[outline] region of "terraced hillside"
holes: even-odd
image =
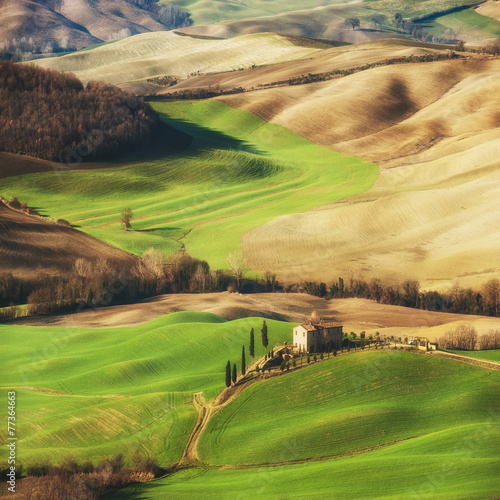
[[[496,451],[500,438],[497,391],[500,380],[500,373],[446,359],[408,353],[371,351],[347,355],[320,363],[294,373],[254,384],[231,403],[213,416],[201,437],[199,449],[203,462],[200,467],[147,484],[132,486],[110,498],[188,498],[202,494],[209,498],[231,498],[241,492],[261,498],[302,498],[310,496],[316,498],[415,498],[425,495],[435,498],[493,498],[500,486],[495,470],[500,464]],[[265,468],[270,463],[281,467]]]
[[[181,79],[198,72],[217,72],[244,69],[256,65],[271,64],[306,57],[314,53],[319,49],[312,47],[299,47],[283,36],[271,33],[264,33],[239,37],[229,40],[207,39],[181,35],[174,32],[155,32],[135,36],[107,45],[57,58],[44,59],[36,62],[40,66],[60,71],[72,72],[83,81],[100,80],[115,84],[144,79],[150,77],[167,75]]]
[[[263,322],[259,317],[228,322],[214,314],[181,312],[172,314],[133,328],[88,329],[47,327],[0,326],[1,344],[9,346],[9,358],[1,367],[2,395],[15,388],[17,395],[18,427],[23,429],[18,443],[22,453],[21,462],[29,463],[46,459],[59,463],[70,454],[79,459],[89,458],[96,462],[106,456],[121,452],[130,457],[135,448],[157,458],[163,466],[179,460],[196,419],[196,413],[191,403],[194,392],[204,391],[207,397],[215,397],[224,387],[224,366],[229,358],[241,367],[241,346],[248,343],[250,329],[259,330]],[[291,324],[267,320],[270,345],[281,342],[290,335]],[[256,355],[262,356],[265,348],[256,343]],[[22,339],[22,342],[13,343],[12,338]],[[2,429],[1,436],[5,440],[6,430]],[[3,448],[2,459],[7,456]]]

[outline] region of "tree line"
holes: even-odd
[[[478,336],[476,329],[474,327],[467,325],[459,325],[456,329],[445,333],[445,335],[438,339],[438,344],[440,348],[458,350],[468,350],[468,351],[477,349],[484,350],[500,349],[500,330],[491,330],[486,334]]]
[[[458,58],[461,57],[453,52],[449,52],[445,54],[431,53],[420,55],[413,55],[391,58],[346,69],[339,70],[339,69],[323,73],[311,73],[294,77],[282,82],[274,82],[270,85],[284,84],[293,85],[299,85],[328,80],[336,78],[348,76],[352,74],[370,69],[375,67],[392,65],[396,64],[417,63],[425,63]]]
[[[109,158],[148,143],[158,133],[161,123],[155,112],[144,100],[103,82],[90,82],[85,86],[73,75],[35,67],[37,66],[0,62],[0,150],[12,153],[32,156],[46,160],[70,163]]]
[[[449,34],[450,38],[435,37],[424,29],[422,25],[417,22],[419,18],[408,19],[404,19],[400,12],[396,12],[394,15],[394,26],[399,29],[404,33],[411,35],[414,38],[423,42],[430,43],[441,43],[446,44],[455,43],[456,41],[454,34],[450,31]]]
[[[238,371],[236,363],[231,364],[231,360],[228,360],[225,369],[225,383],[227,389],[236,383]],[[263,320],[263,324],[261,330],[261,336],[262,344],[266,351],[266,358],[267,360],[268,334],[268,328],[265,320]],[[249,341],[249,353],[253,361],[255,354],[255,338],[254,329],[251,327]],[[241,376],[245,376],[247,367],[245,345],[242,346],[241,367]]]
[[[306,281],[302,285],[303,290],[309,294],[326,298],[337,298],[356,297],[370,299],[385,304],[402,306],[432,311],[493,316],[499,316],[500,298],[500,281],[496,279],[491,279],[486,282],[478,289],[461,287],[456,281],[448,292],[426,291],[421,291],[419,282],[415,280],[407,280],[401,283],[391,284],[385,284],[379,279],[374,279],[367,281],[361,278],[356,279],[352,278],[346,282],[341,276],[337,281],[330,283]]]
[[[140,454],[136,449],[131,456],[125,457],[121,452],[112,457],[105,458],[94,464],[88,459],[80,463],[70,455],[58,465],[50,463],[48,460],[16,465],[15,473],[17,481],[15,498],[65,500],[72,498],[84,498],[88,500],[96,500],[112,492],[129,484],[146,481],[159,476],[165,472],[154,459]],[[1,470],[3,478],[7,477],[8,467]]]
[[[229,291],[237,290],[235,277],[231,272],[223,270],[212,270],[207,262],[190,256],[184,251],[165,258],[161,252],[152,248],[144,252],[142,259],[132,269],[126,270],[105,259],[76,259],[72,269],[60,276],[53,276],[43,273],[34,278],[26,278],[15,276],[11,273],[0,273],[0,320],[15,319],[18,313],[15,305],[28,304],[28,315],[47,315],[118,304],[130,303],[163,293],[197,293]],[[241,289],[250,292],[269,292],[275,290],[275,284],[273,280],[246,279]]]

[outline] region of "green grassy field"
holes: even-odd
[[[350,3],[349,0],[305,0],[300,2],[296,1],[273,0],[272,2],[265,0],[249,0],[242,2],[235,0],[218,0],[211,2],[199,0],[175,0],[175,4],[182,6],[191,13],[195,24],[210,24],[225,20],[234,20],[267,16],[274,16],[284,13],[300,10],[308,10],[331,5],[344,5]],[[426,0],[426,2],[415,2],[411,0],[371,0],[366,3],[367,18],[370,11],[383,13],[392,18],[395,11],[399,11],[408,17],[445,9],[456,5],[471,4],[469,0]],[[163,0],[159,3],[165,4],[172,3],[172,0]],[[358,6],[355,2],[352,7],[357,14]]]
[[[304,211],[370,189],[378,175],[378,167],[365,161],[337,153],[327,148],[315,145],[279,125],[269,124],[250,113],[234,109],[218,101],[154,103],[154,107],[167,123],[194,136],[192,144],[184,153],[143,164],[98,170],[40,173],[3,179],[0,194],[9,199],[16,196],[50,217],[66,219],[83,231],[140,256],[149,247],[159,248],[166,256],[179,249],[182,241],[191,255],[207,260],[212,267],[227,268],[227,255],[240,252],[240,239],[244,233],[281,215]],[[120,210],[127,205],[133,210],[132,231],[126,232],[121,229],[119,219]]]
[[[178,312],[133,328],[85,329],[46,327],[0,326],[1,345],[8,346],[9,357],[1,366],[2,395],[16,387],[20,459],[24,463],[47,459],[57,463],[70,454],[79,459],[89,458],[95,461],[120,452],[129,457],[135,448],[158,459],[163,466],[179,459],[196,421],[196,411],[191,403],[193,393],[203,391],[207,398],[215,397],[224,387],[224,369],[228,359],[240,366],[242,344],[248,347],[250,327],[258,332],[263,320],[256,318],[228,321],[213,314]],[[292,324],[268,320],[270,346],[290,336]],[[264,355],[263,346],[256,342],[256,355]],[[6,439],[6,428],[0,431],[1,438]],[[6,452],[3,448],[1,454],[3,461]]]
[[[213,417],[200,442],[201,457],[212,463],[238,464],[231,470],[197,469],[182,472],[161,480],[124,489],[109,498],[159,499],[216,498],[337,498],[342,499],[379,498],[486,499],[495,497],[500,489],[498,447],[500,440],[500,425],[498,393],[500,374],[449,360],[399,352],[372,351],[345,356],[318,364],[288,375],[255,384]],[[274,462],[281,466],[251,468],[242,464]]]
[[[278,378],[254,385],[233,403],[215,415],[200,442],[200,457],[209,463],[222,464],[260,463],[289,461],[280,454],[284,442],[294,442],[293,460],[316,459],[348,455],[364,449],[388,444],[401,440],[422,437],[434,432],[443,432],[468,426],[480,425],[488,415],[487,411],[498,392],[500,373],[490,373],[483,369],[473,369],[461,363],[402,352],[386,352],[373,351],[347,356],[315,365],[292,376]],[[455,380],[463,380],[460,391],[453,385]]]
[[[437,36],[443,35],[446,30],[450,29],[459,34],[466,34],[478,39],[486,39],[500,36],[500,22],[492,18],[482,15],[471,9],[465,10],[437,17],[427,21],[422,22],[422,26],[431,34]]]
[[[487,350],[471,351],[449,350],[445,350],[448,352],[471,357],[479,359],[484,359],[486,360],[500,362],[500,349],[494,350]]]

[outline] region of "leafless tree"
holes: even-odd
[[[231,252],[228,256],[227,261],[231,271],[236,280],[238,291],[240,288],[240,284],[247,270],[246,262],[242,254],[234,255]]]

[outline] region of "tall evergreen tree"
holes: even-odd
[[[266,350],[267,353],[268,340],[267,327],[265,320],[263,322],[263,325],[261,329],[262,339],[262,343]]]
[[[242,369],[241,371],[242,375],[245,375],[246,371],[246,367],[245,352],[245,348],[246,347],[242,346]]]
[[[228,361],[226,367],[226,376],[225,381],[226,387],[229,387],[231,384],[231,365],[230,361]]]
[[[250,332],[250,339],[249,352],[251,357],[253,358],[255,354],[254,350],[255,348],[254,331],[253,327]]]
[[[233,364],[232,375],[232,382],[235,383],[236,383],[237,377],[237,371],[236,364]]]

